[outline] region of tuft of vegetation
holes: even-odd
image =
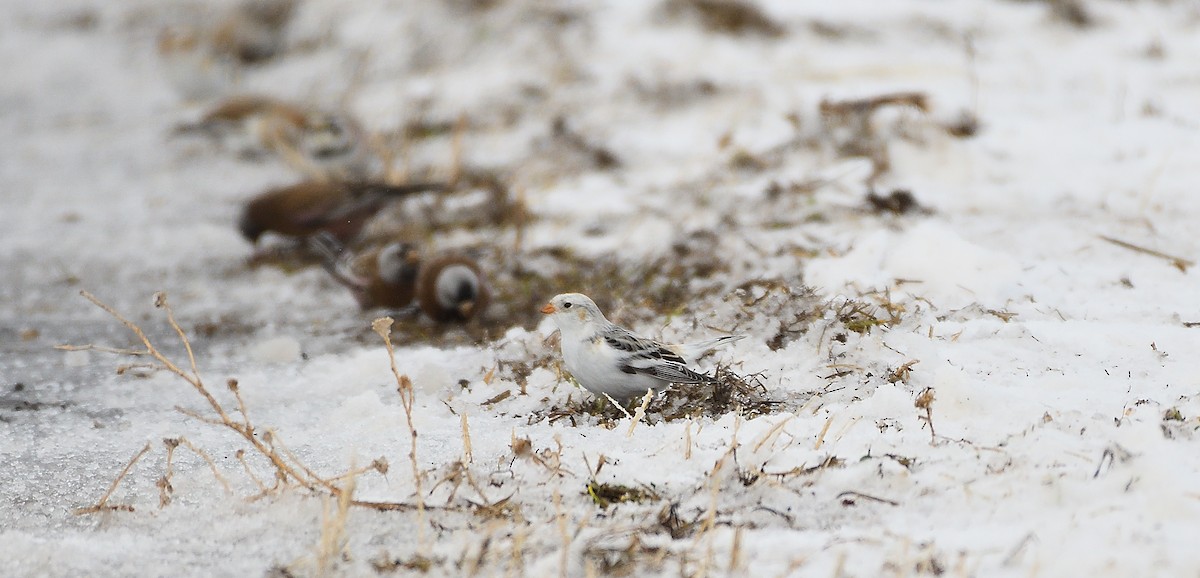
[[[636,503],[658,500],[660,496],[650,488],[644,487],[636,487],[615,483],[602,483],[592,479],[585,487],[585,492],[592,500],[595,505],[603,509],[608,508],[611,504],[627,503],[631,502]]]
[[[903,215],[912,213],[923,214],[929,214],[933,212],[919,203],[911,191],[904,189],[895,189],[889,194],[881,195],[872,191],[867,194],[866,200],[868,209],[874,214],[884,214]]]
[[[421,554],[417,554],[405,559],[397,558],[383,554],[370,560],[369,562],[372,568],[378,573],[390,573],[402,570],[417,572],[424,574],[428,573],[435,564],[434,560]]]

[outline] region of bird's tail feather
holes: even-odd
[[[682,357],[690,361],[694,361],[708,352],[716,348],[730,344],[745,338],[747,335],[729,335],[694,343],[669,345],[669,348]]]

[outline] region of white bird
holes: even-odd
[[[716,347],[743,339],[745,335],[731,335],[692,344],[667,345],[637,335],[610,322],[588,296],[576,293],[555,295],[540,311],[551,316],[561,333],[560,345],[564,364],[581,386],[597,395],[605,394],[622,402],[651,390],[659,391],[673,384],[697,384],[715,382],[714,378],[689,368],[689,361]]]

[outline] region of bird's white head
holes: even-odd
[[[411,284],[415,282],[420,263],[419,253],[413,245],[400,242],[393,242],[383,248],[376,257],[376,261],[379,277],[385,281],[396,284],[406,283]]]
[[[587,326],[598,321],[604,321],[605,317],[594,302],[585,295],[577,293],[559,294],[551,299],[545,306],[541,308],[541,312],[551,316],[560,330],[566,331]]]

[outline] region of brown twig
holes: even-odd
[[[133,505],[123,505],[111,506],[106,504],[121,482],[128,474],[132,468],[151,448],[149,441],[143,448],[134,455],[121,471],[113,482],[97,503],[91,506],[82,508],[78,508],[74,510],[74,515],[79,515],[95,513],[103,511],[113,511],[117,510],[126,511],[134,511]]]

